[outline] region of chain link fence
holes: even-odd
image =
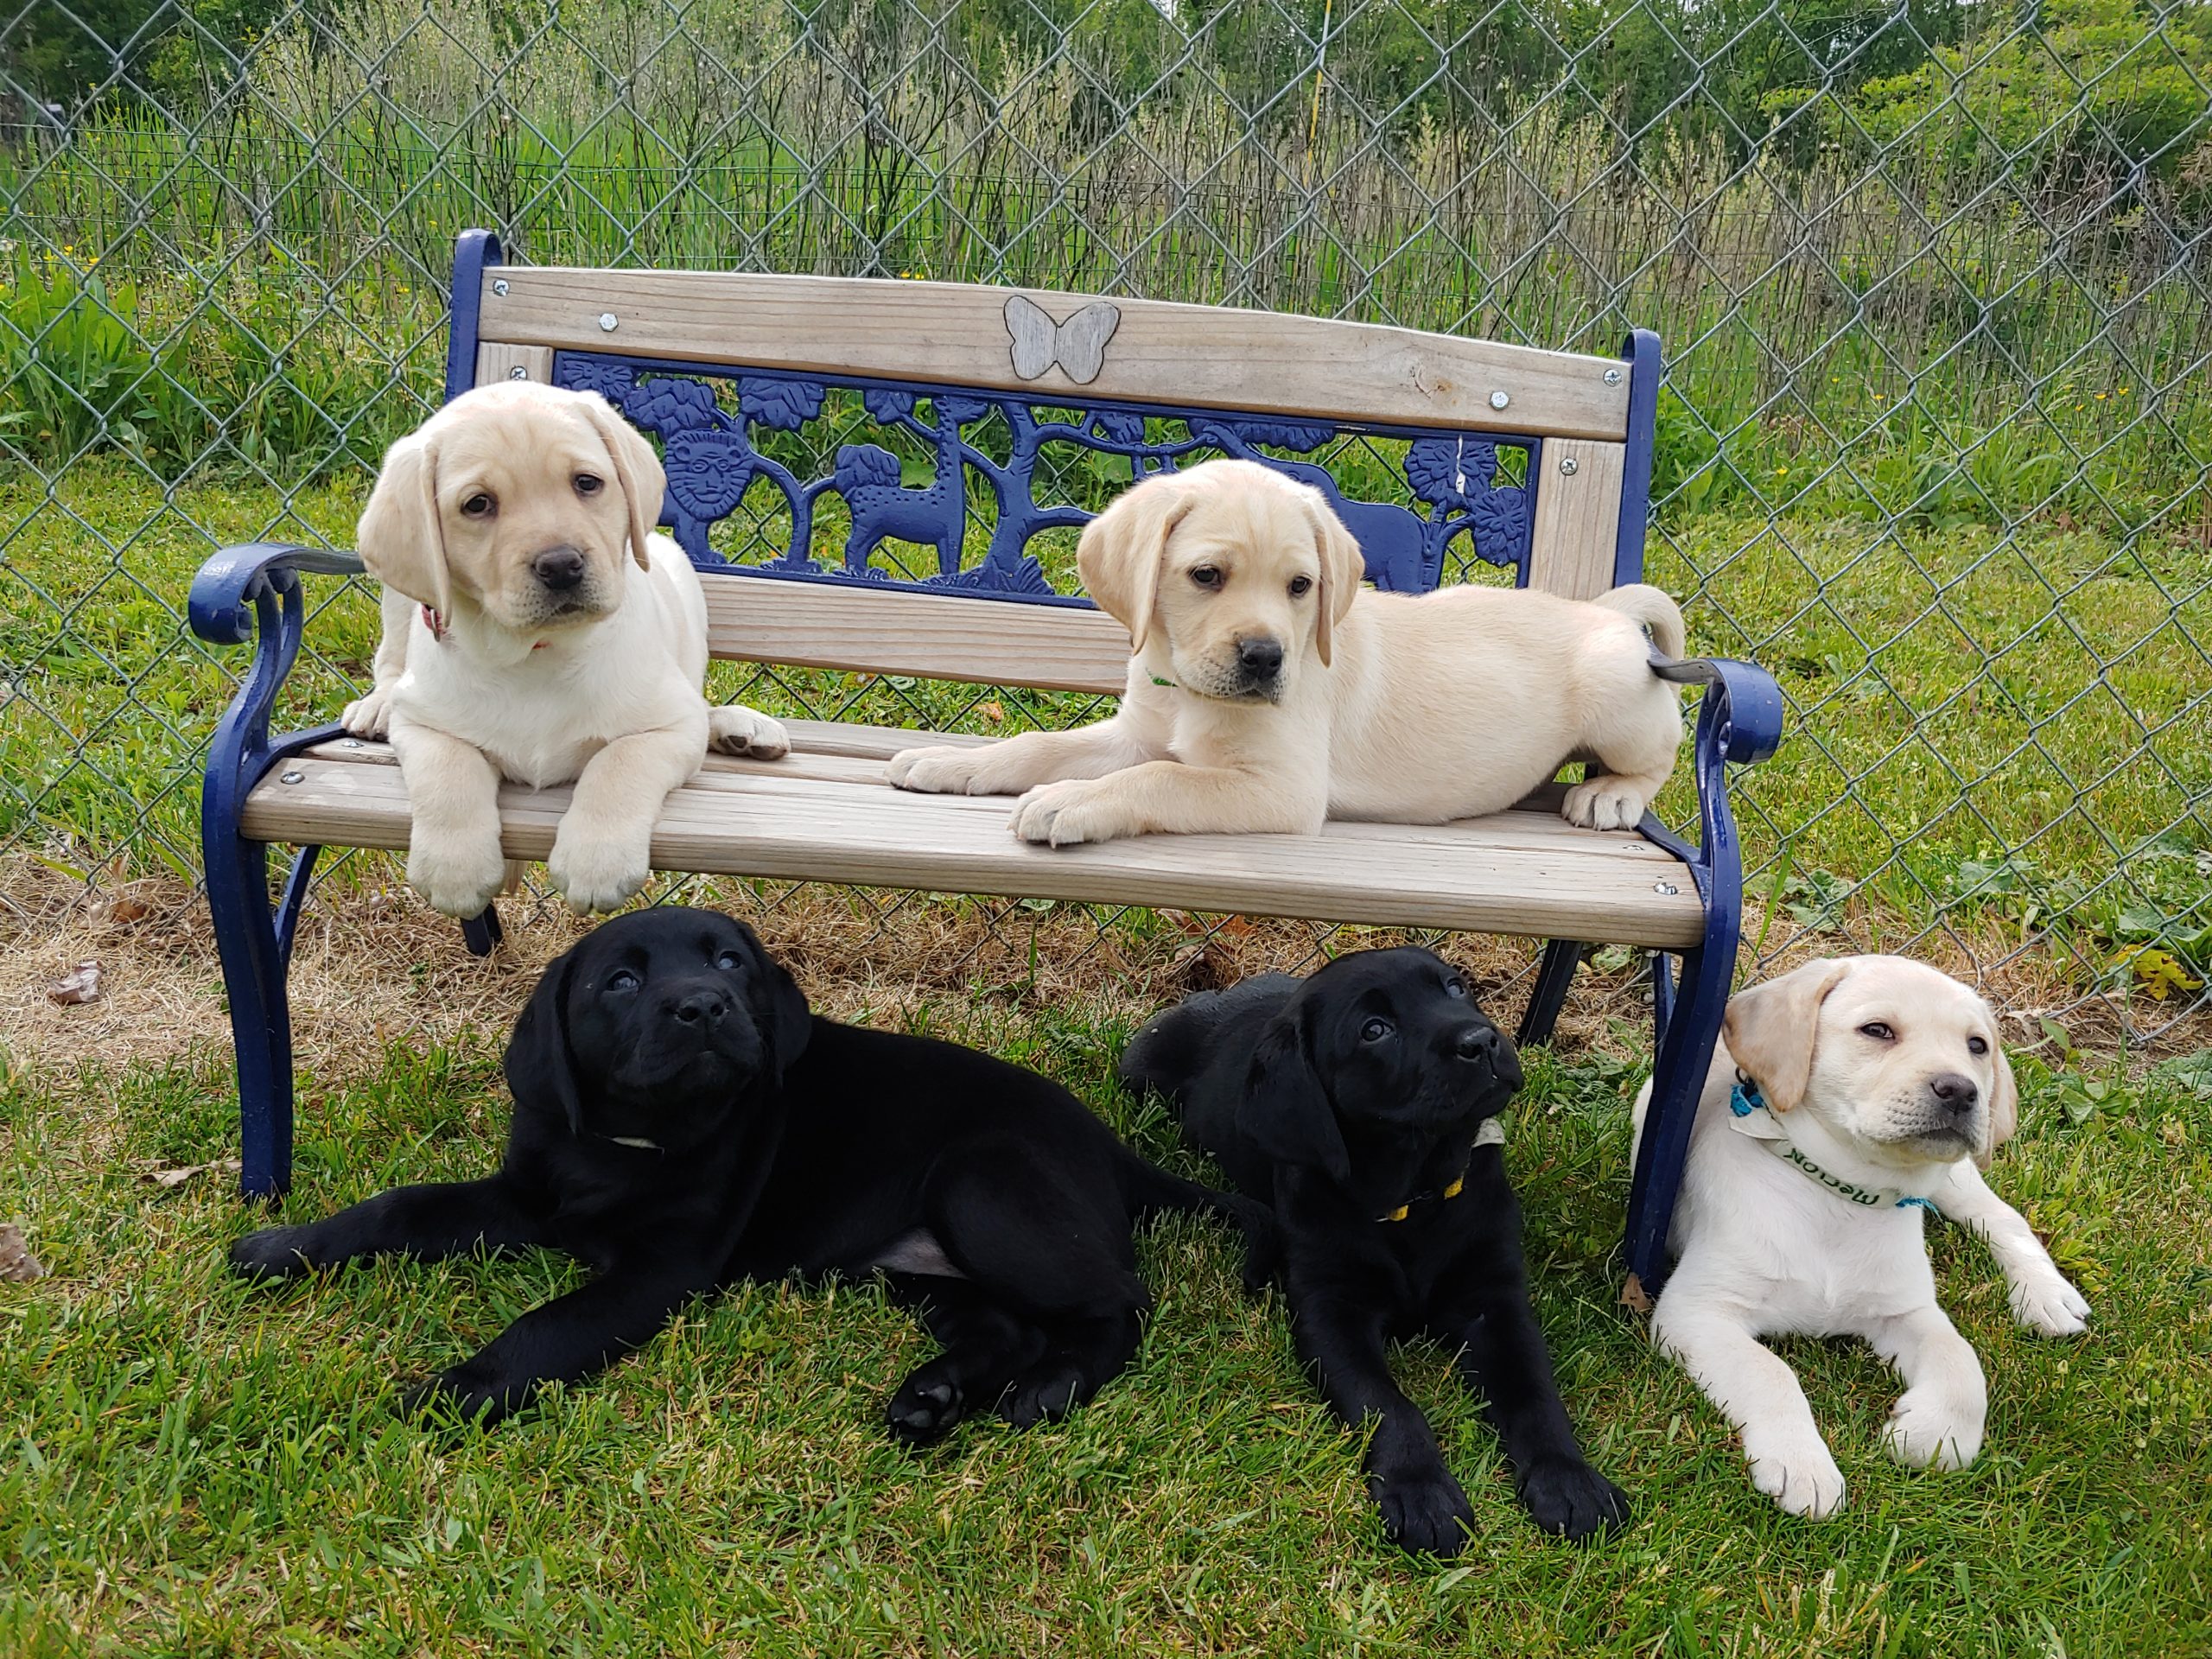
[[[283,536],[348,544],[370,467],[438,395],[452,238],[467,225],[497,228],[515,258],[972,280],[1280,308],[1608,353],[1633,323],[1667,340],[1649,574],[1685,599],[1699,650],[1754,657],[1780,675],[1792,706],[1783,755],[1740,781],[1758,960],[1800,945],[1935,950],[2030,1018],[2097,1009],[2129,1041],[2177,1040],[2207,1009],[2212,931],[2212,9],[2147,0],[2048,0],[2002,7],[1922,0],[620,0],[437,6],[426,0],[32,0],[0,14],[0,849],[85,874],[194,863],[198,764],[235,670],[184,629],[183,590],[212,544]],[[766,689],[815,713],[895,702],[918,719],[993,731],[1078,715],[1077,701],[780,676]],[[323,718],[367,672],[374,605],[322,583],[297,713]],[[986,931],[1033,964],[1039,923],[1000,906]],[[867,899],[874,927],[920,901]]]

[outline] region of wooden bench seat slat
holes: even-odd
[[[1006,830],[1006,801],[905,795],[877,785],[797,777],[775,781],[762,766],[744,773],[714,772],[671,796],[652,844],[655,867],[673,870],[1327,919],[1368,925],[1428,926],[1565,938],[1600,937],[1620,943],[1681,950],[1702,938],[1705,914],[1693,887],[1672,860],[1631,837],[1529,830],[1541,815],[1516,813],[1439,828],[1329,824],[1319,836],[1159,836],[1058,850],[1025,845]],[[254,839],[399,849],[407,843],[410,815],[397,766],[363,763],[359,750],[340,760],[302,754],[285,766],[299,783],[269,778],[247,798],[241,827]],[[503,844],[509,857],[543,860],[570,797],[569,790],[502,788]]]
[[[1014,365],[1007,309],[1017,290],[970,284],[728,272],[501,266],[481,279],[480,337],[512,344],[821,374],[896,378],[1076,400],[1120,400],[1274,415],[1618,441],[1627,435],[1629,390],[1618,360],[1382,326],[1243,309],[1033,290],[1021,296],[1059,323],[1097,303],[1119,313],[1092,378],[1078,385],[1058,360],[1027,378]]]

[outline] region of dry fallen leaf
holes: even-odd
[[[125,896],[116,899],[109,906],[107,918],[111,924],[125,925],[140,921],[154,913],[154,906],[144,900],[135,897]]]
[[[238,1173],[241,1166],[238,1160],[222,1160],[200,1165],[163,1167],[157,1165],[143,1166],[140,1172],[143,1177],[166,1189],[174,1189],[205,1173]]]
[[[995,699],[982,701],[978,706],[979,712],[994,723],[1005,720],[1005,711],[1002,704]]]
[[[46,1276],[47,1269],[29,1251],[20,1228],[12,1224],[0,1224],[0,1281],[29,1282]]]
[[[1644,1290],[1638,1275],[1632,1273],[1626,1277],[1619,1298],[1619,1303],[1638,1315],[1648,1315],[1654,1306],[1653,1299]]]
[[[63,1006],[82,1005],[98,1000],[103,993],[101,964],[96,961],[86,961],[79,964],[76,969],[48,986],[47,994],[50,1001]]]

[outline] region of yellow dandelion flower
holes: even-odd
[[[2126,386],[2118,387],[2118,395],[2122,396],[2129,395],[2130,389]]]
[[[2107,394],[2102,392],[2099,392],[2094,395],[2096,401],[2103,401],[2107,400]]]

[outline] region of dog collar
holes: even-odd
[[[1180,689],[1177,683],[1155,674],[1149,675],[1151,683],[1155,685],[1170,689]]]
[[[1495,1117],[1486,1119],[1479,1125],[1471,1150],[1470,1163],[1447,1185],[1417,1194],[1390,1211],[1375,1217],[1378,1224],[1398,1223],[1408,1219],[1413,1207],[1433,1199],[1440,1202],[1455,1198],[1462,1193],[1467,1170],[1471,1165],[1472,1150],[1489,1145],[1503,1145],[1505,1138],[1502,1123]]]
[[[426,602],[421,605],[421,615],[425,626],[433,635],[434,640],[442,644],[449,631],[449,626],[442,613]],[[546,649],[550,645],[549,639],[533,642],[532,652]]]
[[[1767,1106],[1756,1083],[1738,1069],[1731,1093],[1729,1128],[1750,1139],[1791,1168],[1853,1205],[1863,1209],[1921,1208],[1941,1215],[1930,1199],[1893,1189],[1870,1186],[1837,1176],[1808,1157],[1789,1139],[1777,1115]]]

